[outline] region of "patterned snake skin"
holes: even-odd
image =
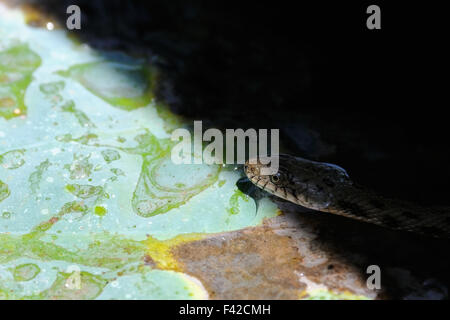
[[[355,184],[344,169],[332,164],[310,161],[302,158],[281,154],[279,158],[279,172],[273,175],[260,175],[260,169],[265,166],[259,161],[252,165],[250,160],[246,162],[244,169],[247,176],[256,186],[274,195],[307,208],[339,215],[397,230],[409,231],[437,238],[450,238],[450,208],[433,208],[425,207],[404,201],[384,198]]]

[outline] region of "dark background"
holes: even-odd
[[[172,110],[192,120],[202,120],[208,126],[222,128],[279,128],[284,151],[311,159],[335,163],[346,169],[354,180],[386,196],[410,200],[426,205],[450,205],[450,153],[448,149],[448,61],[446,13],[441,2],[381,1],[260,2],[252,1],[77,1],[73,0],[9,1],[32,4],[44,10],[65,25],[67,5],[78,4],[82,12],[82,30],[71,32],[98,49],[119,50],[147,57],[161,67],[164,75],[159,90],[160,98],[168,101]],[[408,244],[409,238],[399,239],[391,235],[383,241],[382,236],[367,237],[356,245],[350,243],[347,249],[364,252],[375,250],[374,255],[393,264],[410,259],[409,263],[449,284],[448,244],[427,244],[422,239]],[[366,25],[366,7],[375,3],[381,7],[381,30],[367,30]]]
[[[413,200],[427,205],[450,204],[448,195],[450,178],[446,108],[449,104],[446,90],[448,57],[445,11],[440,2],[413,3],[409,1],[348,3],[344,1],[277,2],[237,1],[95,1],[42,0],[24,2],[34,4],[59,19],[64,26],[67,15],[65,10],[69,4],[78,4],[82,12],[82,30],[72,32],[96,48],[121,50],[147,55],[164,70],[166,79],[161,86],[161,96],[170,103],[172,110],[194,120],[203,120],[205,125],[223,128],[280,128],[283,146],[291,153],[317,160],[337,163],[348,171],[354,179],[388,196]],[[366,7],[371,4],[380,5],[382,15],[382,30],[366,29]]]

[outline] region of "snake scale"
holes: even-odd
[[[276,196],[310,209],[339,215],[393,229],[412,232],[437,238],[450,238],[450,208],[431,208],[400,200],[385,198],[353,182],[345,170],[333,164],[317,162],[285,154],[279,154],[279,171],[272,175],[260,175],[261,167],[268,167],[267,160],[263,161],[255,160],[255,164],[248,160],[244,167],[245,174],[256,186]]]

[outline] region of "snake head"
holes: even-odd
[[[352,183],[346,171],[338,166],[331,164],[312,161],[305,159],[283,154],[279,154],[279,168],[277,173],[266,175],[262,174],[262,168],[267,168],[267,160],[261,158],[248,160],[244,166],[244,170],[247,176],[255,185],[264,190],[281,198],[314,210],[326,210],[333,203],[334,195],[346,185],[351,185]]]

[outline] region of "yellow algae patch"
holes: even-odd
[[[348,291],[339,292],[335,292],[323,289],[318,289],[309,292],[306,290],[299,294],[299,299],[310,300],[371,300],[368,297],[360,295],[356,295]]]
[[[209,298],[209,294],[208,292],[200,281],[196,278],[186,274],[182,274],[182,277],[185,279],[186,283],[186,288],[189,292],[189,296],[193,299],[198,300],[208,300]]]
[[[143,242],[147,248],[146,252],[151,258],[156,265],[156,267],[165,270],[182,271],[180,266],[177,260],[173,257],[172,252],[172,248],[184,243],[191,242],[196,240],[200,240],[206,237],[208,235],[202,234],[192,233],[194,234],[182,234],[170,239],[161,241],[154,238],[150,236]]]
[[[99,216],[103,216],[106,215],[107,211],[107,209],[105,207],[101,206],[96,206],[94,209],[94,213]]]

